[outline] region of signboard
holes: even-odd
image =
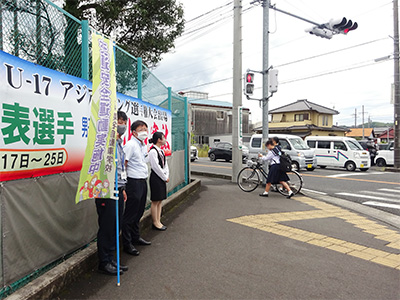
[[[59,72],[34,64],[0,51],[0,154],[0,181],[4,181],[67,172],[80,171],[84,157],[87,141],[90,119],[90,108],[92,93],[92,83],[86,80]],[[130,97],[117,93],[117,108],[127,112],[129,119],[129,124],[138,119],[144,120],[149,126],[149,134],[156,129],[165,133],[167,140],[166,153],[171,154],[171,135],[169,134],[171,126],[171,112],[133,97]],[[124,138],[125,142],[132,137],[127,131]]]
[[[88,134],[86,151],[80,175],[79,184],[75,202],[93,198],[111,198],[115,189],[115,155],[117,130],[117,115],[116,106],[117,102],[116,89],[115,66],[115,58],[113,48],[113,43],[100,35],[92,33],[93,90],[93,95],[91,104],[90,123]]]

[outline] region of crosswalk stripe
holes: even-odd
[[[388,199],[386,198],[376,196],[364,195],[360,194],[346,193],[337,193],[335,194],[340,195],[352,197],[363,198],[377,200],[388,201]]]
[[[323,195],[327,195],[327,193],[313,190],[308,189],[304,188],[302,188],[302,191],[310,192]]]
[[[400,193],[400,190],[392,189],[385,188],[382,188],[378,190],[384,191],[398,193]]]
[[[400,205],[387,203],[384,203],[372,201],[366,201],[368,202],[363,202],[364,205],[374,206],[383,207],[398,209],[400,209]]]
[[[399,195],[395,194],[384,193],[380,192],[372,191],[363,191],[363,193],[373,194],[374,195],[388,197],[392,197],[398,199],[399,199]]]

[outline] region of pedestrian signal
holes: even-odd
[[[246,72],[245,74],[244,81],[244,93],[246,96],[250,96],[253,95],[254,89],[254,73],[250,72]]]

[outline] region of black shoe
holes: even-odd
[[[138,245],[142,245],[147,246],[151,245],[151,242],[149,241],[147,241],[140,237],[137,241],[132,244]]]
[[[124,271],[124,272],[128,271],[128,266],[120,264],[120,270]],[[114,260],[110,263],[115,267],[117,267],[117,261]]]
[[[291,191],[287,197],[287,199],[290,199],[293,195],[294,197],[294,193],[292,192]]]
[[[141,253],[132,245],[130,245],[126,247],[124,246],[123,248],[124,252],[128,253],[129,254],[135,256],[137,256]]]
[[[115,276],[116,275],[118,274],[117,268],[112,263],[108,263],[104,266],[99,266],[99,271],[100,271],[106,274]],[[123,272],[120,268],[119,273],[120,275],[124,273]]]
[[[260,197],[268,197],[268,194],[260,193],[262,194],[259,194]]]
[[[153,230],[164,231],[168,228],[164,225],[163,226],[159,228],[157,227],[153,224],[152,223],[152,228]]]

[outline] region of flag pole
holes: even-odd
[[[120,232],[119,225],[119,200],[118,179],[118,148],[116,145],[115,150],[115,167],[116,165],[115,174],[115,181],[116,213],[116,245],[117,267],[117,286],[120,286],[120,253],[119,234],[119,230]],[[116,62],[115,45],[115,41],[111,41],[113,42],[114,64],[114,68],[116,68]],[[118,122],[118,116],[116,121]]]
[[[118,179],[118,147],[116,147],[115,150],[116,173],[115,176],[115,191],[116,215],[116,246],[117,266],[117,286],[120,286],[120,261],[119,232],[119,200]]]

